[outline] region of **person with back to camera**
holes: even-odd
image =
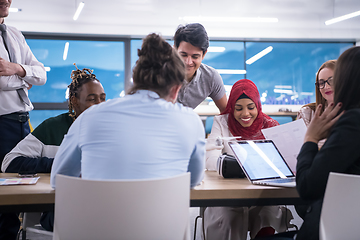
[[[31,133],[16,145],[4,158],[1,168],[3,172],[30,174],[41,173],[50,173],[52,164],[56,153],[60,144],[71,125],[81,113],[91,106],[105,101],[106,95],[102,86],[99,81],[90,69],[84,68],[83,70],[77,69],[76,71],[72,71],[71,75],[72,81],[68,87],[69,91],[69,112],[61,114],[57,116],[45,120]],[[40,222],[43,228],[49,231],[53,231],[53,225],[54,217],[53,212],[46,212],[42,214]]]
[[[314,116],[309,125],[304,139],[304,143],[297,158],[298,159],[296,180],[298,193],[303,200],[307,200],[311,203],[305,216],[303,224],[298,232],[291,232],[275,235],[266,239],[274,239],[319,240],[319,228],[322,205],[328,179],[330,172],[360,175],[360,154],[359,150],[360,145],[358,139],[360,132],[360,67],[360,47],[352,47],[341,54],[336,63],[333,79],[334,93],[334,103],[329,104],[322,114],[320,114],[322,105],[317,106]],[[323,138],[328,138],[320,150],[318,147],[318,142]]]
[[[320,114],[324,111],[325,107],[334,102],[333,78],[334,70],[335,70],[336,60],[329,60],[322,64],[318,71],[316,75],[316,83],[315,81],[316,88],[315,93],[316,91],[316,102],[305,105],[298,111],[297,119],[303,119],[307,127],[314,115],[317,105],[321,104],[322,106]],[[323,145],[326,139],[322,139],[324,140],[319,141],[319,149]]]
[[[251,80],[243,79],[236,82],[232,87],[226,109],[221,115],[214,117],[214,121],[211,132],[207,140],[206,149],[206,169],[210,171],[215,171],[219,167],[217,163],[219,158],[223,154],[233,155],[231,148],[227,145],[229,138],[236,137],[240,140],[248,140],[265,139],[260,129],[268,128],[279,125],[279,123],[262,112],[260,97],[257,87]],[[206,239],[222,240],[220,239],[243,240],[247,239],[247,232],[250,231],[250,237],[269,235],[274,233],[274,229],[279,232],[285,231],[292,216],[291,212],[285,207],[275,206],[253,207],[248,208],[246,207],[239,207],[235,208],[229,207],[207,207],[204,214],[204,220],[206,235]],[[219,139],[223,139],[221,144],[217,144]]]
[[[191,188],[199,184],[203,177],[205,161],[205,149],[204,128],[198,115],[190,108],[185,107],[176,101],[178,92],[183,84],[185,76],[185,66],[179,55],[162,37],[154,33],[147,36],[138,52],[139,57],[133,70],[133,80],[134,84],[128,95],[122,98],[109,100],[82,113],[70,128],[59,148],[54,160],[51,172],[51,186],[56,187],[55,174],[61,174],[80,177],[86,179],[143,179],[167,177],[187,172],[191,172]]]
[[[227,99],[222,79],[219,73],[214,68],[202,63],[202,61],[206,55],[209,44],[209,39],[205,29],[200,23],[192,23],[184,26],[179,26],[174,36],[174,46],[185,62],[186,72],[185,78],[186,82],[179,92],[178,97],[178,101],[184,105],[193,108],[195,108],[208,97],[212,98],[218,108],[221,112],[225,110],[227,102]]]

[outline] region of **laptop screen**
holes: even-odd
[[[248,176],[251,181],[267,179],[279,178],[294,177],[294,175],[286,163],[283,158],[274,144],[271,140],[258,140],[254,141],[248,141],[228,142],[233,151],[239,163],[242,167],[244,171]]]

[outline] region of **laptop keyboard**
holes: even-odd
[[[262,182],[277,183],[282,183],[295,182],[295,178],[286,178],[284,179],[277,179],[267,180],[263,180]]]

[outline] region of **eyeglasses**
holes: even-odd
[[[329,86],[332,86],[333,82],[333,77],[329,77],[328,79],[324,81],[325,80],[321,80],[318,82],[314,84],[320,89],[323,89],[325,87],[325,83],[328,83]]]

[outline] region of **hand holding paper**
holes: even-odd
[[[270,128],[264,129],[261,130],[266,139],[272,139],[278,149],[293,172],[296,173],[297,156],[302,146],[307,128],[303,120],[300,119],[295,121],[281,125]]]

